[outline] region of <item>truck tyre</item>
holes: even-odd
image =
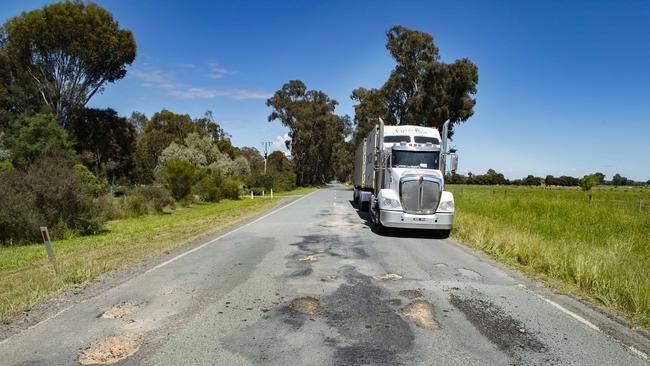
[[[369,211],[370,202],[366,201],[360,201],[360,210],[364,212],[367,211]]]
[[[383,235],[387,233],[387,229],[381,222],[378,216],[374,224],[374,228],[375,232],[379,235]]]

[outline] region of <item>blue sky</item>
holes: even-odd
[[[386,28],[399,24],[431,33],[445,62],[466,56],[479,66],[479,90],[474,117],[457,128],[454,143],[460,151],[460,172],[482,173],[491,167],[511,178],[545,174],[579,176],[600,170],[610,178],[616,172],[637,180],[650,180],[650,1],[475,1],[451,2],[417,1],[266,1],[190,2],[114,0],[97,2],[112,12],[122,27],[133,30],[139,53],[126,78],[107,86],[105,93],[92,99],[91,106],[112,107],[125,116],[136,110],[150,115],[163,108],[199,117],[209,108],[237,146],[261,147],[261,141],[279,141],[287,131],[277,122],[266,122],[269,111],[264,100],[288,80],[301,79],[311,88],[323,90],[340,103],[338,113],[354,115],[350,93],[355,87],[380,87],[395,64],[384,48]],[[46,1],[2,1],[0,14],[3,19],[43,5]]]

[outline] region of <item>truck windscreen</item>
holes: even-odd
[[[392,150],[392,167],[405,168],[439,169],[439,151],[420,151],[398,150]]]

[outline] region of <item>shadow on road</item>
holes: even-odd
[[[352,200],[348,200],[349,204],[354,208],[356,213],[363,221],[366,226],[372,229],[375,234],[387,237],[414,238],[437,239],[447,239],[449,234],[443,231],[433,230],[411,229],[388,228],[384,228],[384,232],[380,234],[376,233],[375,227],[371,221],[369,212],[362,212],[359,208]]]

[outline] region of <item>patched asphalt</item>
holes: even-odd
[[[120,365],[249,365],[413,365],[517,365],[521,364],[642,365],[648,362],[628,348],[631,342],[643,351],[650,343],[643,335],[611,326],[607,332],[595,330],[558,309],[539,296],[548,296],[537,284],[448,239],[422,232],[398,231],[381,237],[372,231],[366,216],[350,204],[351,192],[340,185],[330,185],[223,238],[174,259],[179,253],[170,254],[165,265],[150,268],[96,295],[75,304],[50,319],[18,333],[0,343],[2,365],[76,364],[104,358],[105,344],[115,344]],[[609,318],[573,301],[571,309],[598,324],[605,324]],[[129,339],[127,346],[114,340]]]

